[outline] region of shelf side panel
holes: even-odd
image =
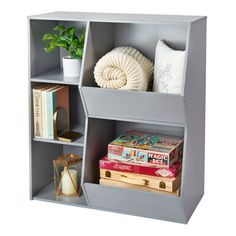
[[[124,46],[131,46],[137,49],[142,53],[154,63],[155,59],[155,51],[157,44],[159,40],[164,40],[171,48],[181,50],[185,50],[188,28],[186,25],[167,24],[161,25],[163,24],[120,24],[116,23],[118,24],[113,24],[115,31],[114,37],[115,47]]]
[[[43,48],[45,47],[46,43],[42,41],[42,38],[44,34],[51,31],[58,23],[57,21],[35,20],[30,20],[29,28],[30,40],[30,69],[31,67],[30,76],[34,77],[47,72],[56,68],[59,67],[60,63],[58,59],[60,55],[59,49],[56,49],[54,52],[50,53],[45,53],[44,49]]]
[[[84,129],[85,119],[85,115],[84,108],[82,103],[82,99],[79,92],[78,86],[70,86],[69,89],[69,94],[70,112],[70,123],[71,125],[75,125],[80,124],[82,127],[83,125],[83,131]]]
[[[84,160],[84,169],[83,174],[84,172],[83,181],[86,182],[96,182],[99,178],[99,160],[104,156],[107,154],[107,144],[109,143],[114,139],[115,135],[115,125],[114,121],[109,120],[93,119],[88,119],[87,138],[86,143],[87,143],[85,151]]]
[[[184,127],[182,126],[166,125],[155,123],[147,123],[124,121],[118,121],[120,120],[116,121],[116,135],[114,138],[114,139],[123,134],[129,130],[134,130],[146,133],[152,133],[156,134],[173,136],[184,137]]]
[[[33,197],[37,194],[46,186],[50,184],[53,180],[53,160],[59,156],[63,153],[63,149],[62,151],[63,146],[61,145],[55,145],[57,144],[52,145],[49,143],[38,142],[32,141],[32,157],[31,163],[32,187],[31,192],[32,190],[32,197]]]
[[[184,206],[187,218],[189,218],[192,214],[204,193],[204,166],[205,144],[205,93],[206,47],[206,19],[203,19],[196,22],[192,23],[190,30],[190,34],[187,65],[184,97],[185,99],[186,127],[184,159],[183,174],[183,189],[182,193],[184,198]]]
[[[99,24],[93,23],[92,25],[90,22],[89,28],[86,50],[84,53],[85,60],[84,61],[83,75],[82,77],[83,81],[82,82],[82,86],[96,86],[93,73],[96,62],[105,54],[114,48],[114,29],[111,24],[107,23]]]

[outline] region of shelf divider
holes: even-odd
[[[79,77],[65,77],[63,76],[63,72],[61,68],[57,68],[55,69],[38,76],[31,78],[31,82],[35,82],[50,83],[60,84],[73,85],[79,85]]]
[[[71,125],[71,130],[73,131],[82,133],[82,137],[81,137],[78,139],[72,142],[61,141],[53,139],[45,139],[37,138],[33,138],[33,141],[42,142],[58,144],[68,145],[72,146],[76,146],[83,147],[84,145],[84,125],[80,124],[81,125]]]

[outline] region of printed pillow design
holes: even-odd
[[[181,94],[182,90],[183,78],[184,65],[185,57],[185,51],[174,50],[166,45],[163,41],[159,40],[157,46],[156,45],[155,59],[154,78],[153,87],[153,91],[162,93]]]

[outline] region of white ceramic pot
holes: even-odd
[[[80,73],[81,64],[81,60],[79,59],[74,59],[69,56],[65,56],[64,58],[63,56],[63,71],[64,77],[79,77]]]

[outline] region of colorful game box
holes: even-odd
[[[124,134],[120,136],[108,145],[108,158],[124,162],[139,163],[143,163],[157,166],[158,167],[170,167],[178,158],[182,158],[183,152],[183,139],[178,137],[165,136],[159,135],[149,134],[136,131],[129,131]]]
[[[171,167],[162,168],[154,166],[142,164],[123,162],[112,160],[106,157],[103,157],[99,162],[99,168],[104,169],[118,171],[129,173],[133,173],[137,174],[148,175],[159,177],[172,178],[177,177],[178,173],[180,173],[182,165],[182,164],[181,160],[176,161]]]

